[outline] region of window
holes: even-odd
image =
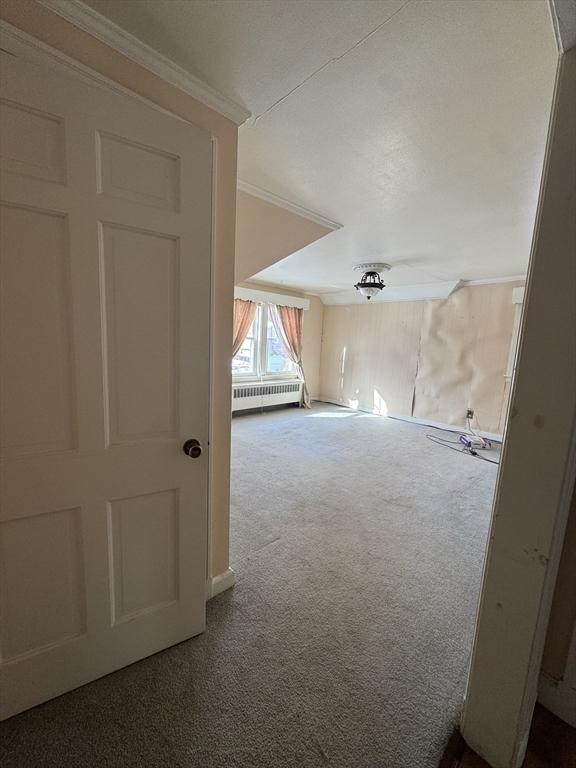
[[[286,353],[283,341],[278,336],[274,325],[268,313],[266,328],[266,374],[295,373],[296,366],[289,358]]]
[[[268,309],[273,305],[265,304],[259,304],[250,330],[242,346],[232,361],[232,371],[233,377],[244,378],[284,377],[297,375],[297,368],[287,355],[282,341],[277,334]]]

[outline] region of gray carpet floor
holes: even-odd
[[[430,442],[423,427],[318,403],[310,412],[293,409],[234,418],[233,436],[232,563],[238,577],[235,588],[209,601],[206,633],[5,722],[0,727],[0,761],[4,768],[137,768],[436,768],[461,707],[497,467]]]

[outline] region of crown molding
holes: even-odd
[[[465,287],[508,283],[520,281],[524,283],[527,278],[523,275],[486,279],[468,281],[464,280],[445,281],[427,284],[411,284],[398,286],[388,285],[381,293],[377,295],[371,303],[430,300],[446,299],[453,293]],[[350,289],[345,289],[337,292],[326,292],[319,294],[323,304],[328,305],[364,304],[363,296]],[[521,302],[524,290],[523,285],[513,292],[513,303]]]
[[[289,201],[273,193],[244,181],[238,179],[237,186],[239,190],[289,211],[290,212],[312,221],[332,231],[342,229],[343,225],[333,221],[322,215],[297,204]]]
[[[55,13],[161,78],[227,118],[237,125],[244,123],[251,114],[247,109],[220,93],[166,57],[79,0],[37,0],[43,5]]]
[[[357,291],[350,289],[334,292],[320,294],[319,297],[324,305],[345,305],[360,304],[373,306],[380,303],[410,301],[443,300],[462,287],[462,282],[458,280],[449,281],[426,284],[414,284],[395,286],[387,286],[369,302]]]
[[[147,105],[149,108],[169,116],[174,120],[187,122],[184,118],[165,109],[156,103],[122,85],[99,72],[94,70],[21,29],[10,24],[4,20],[0,18],[0,48],[10,54],[16,56],[20,56],[26,60],[38,66],[48,68],[54,71],[78,78],[84,82],[106,88],[113,92],[124,95]]]
[[[495,278],[490,278],[474,280],[463,280],[462,283],[463,286],[471,286],[496,284],[521,281],[522,282],[526,282],[526,275],[514,275],[510,276]]]

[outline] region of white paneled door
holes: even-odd
[[[0,712],[4,718],[204,631],[207,522],[208,433],[212,143],[209,134],[136,99],[62,71],[44,68],[3,52],[1,71],[1,422],[2,490],[0,521]],[[194,459],[181,448],[187,439],[197,439],[204,451]]]

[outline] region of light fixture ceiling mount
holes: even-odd
[[[380,292],[385,286],[380,277],[380,273],[392,269],[389,264],[381,262],[364,262],[355,266],[354,269],[363,273],[361,280],[354,286],[359,292],[369,300]]]

